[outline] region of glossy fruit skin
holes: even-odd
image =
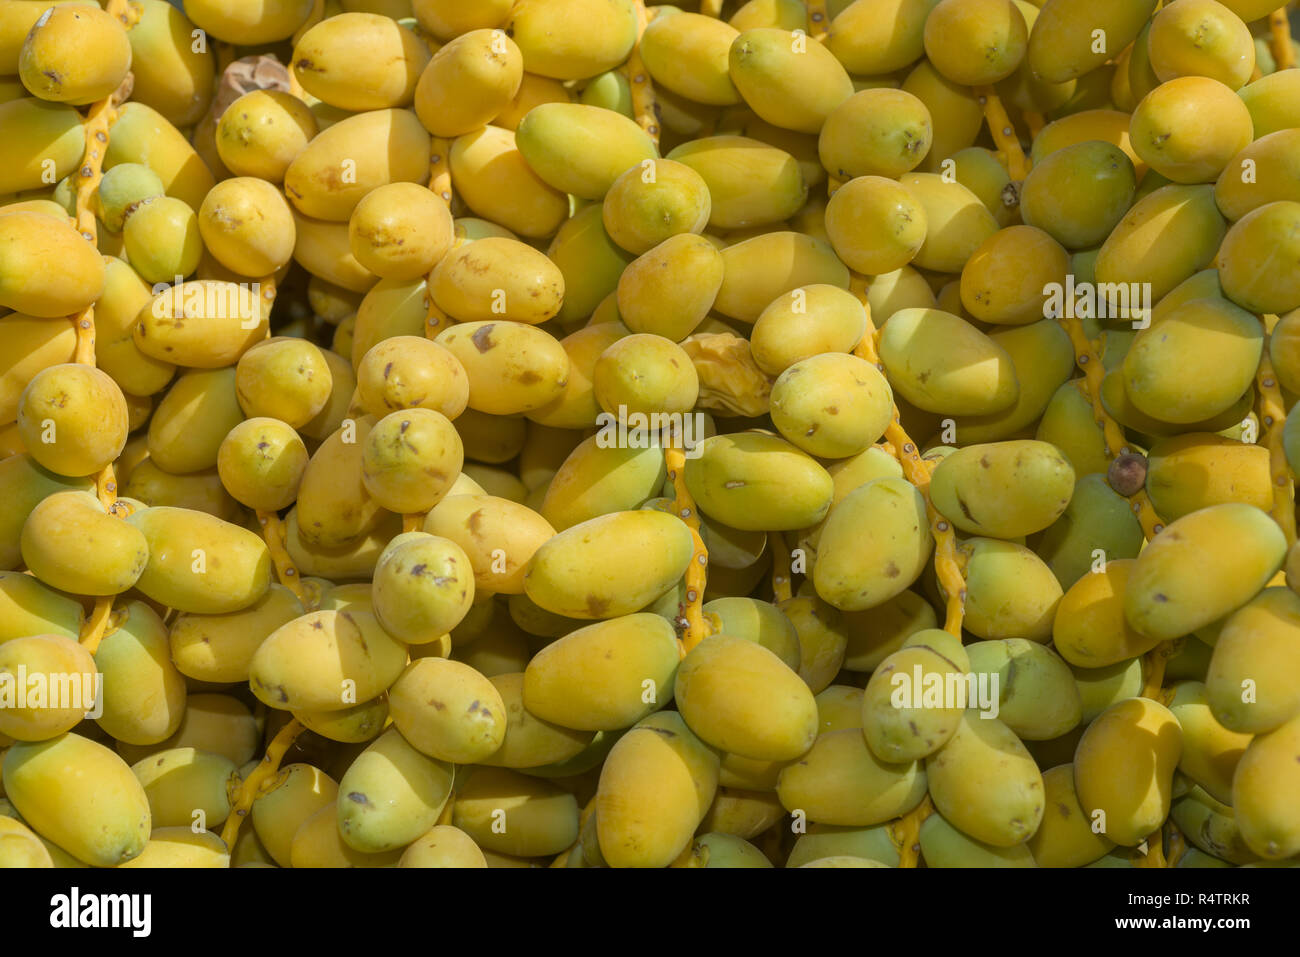
[[[21,534],[25,521],[33,509],[48,496],[63,491],[90,491],[94,485],[87,479],[60,476],[40,466],[29,454],[21,453],[0,460],[0,496],[12,505],[0,518],[0,569],[15,569],[22,563]]]
[[[858,728],[822,734],[806,754],[783,769],[778,779],[777,792],[784,808],[804,810],[813,822],[843,826],[867,826],[881,823],[914,807],[923,798],[927,779],[921,765],[915,761],[890,763],[879,760],[867,747]]]
[[[181,200],[167,196],[158,196],[143,202],[133,210],[123,228],[123,239],[125,251],[142,278],[156,285],[193,273],[199,264],[203,249],[203,239],[194,210]]]
[[[820,540],[813,579],[818,595],[832,605],[848,612],[874,608],[899,595],[919,577],[932,552],[933,540],[922,497],[907,481],[895,478],[880,478],[854,489],[831,512]],[[864,541],[871,541],[870,547],[862,548]]]
[[[505,108],[518,92],[522,81],[524,64],[520,49],[509,36],[498,30],[481,29],[462,34],[439,49],[422,72],[414,92],[416,112],[427,129],[437,137],[453,137],[472,132],[489,122]]]
[[[272,0],[266,3],[253,3],[241,0],[231,3],[219,3],[214,0],[189,0],[184,4],[186,15],[205,31],[228,43],[255,44],[270,43],[287,39],[306,21],[311,11],[311,4],[302,0]]]
[[[1252,851],[1269,860],[1281,859],[1293,854],[1300,840],[1294,806],[1285,796],[1294,783],[1295,773],[1292,769],[1300,726],[1300,720],[1293,716],[1288,722],[1275,730],[1252,741],[1239,763],[1233,779],[1232,803],[1237,812],[1237,821],[1243,838]]]
[[[433,828],[408,846],[399,860],[397,867],[435,867],[484,868],[488,866],[482,852],[469,836],[458,829],[444,824]]]
[[[102,694],[102,686],[96,682],[96,667],[88,652],[71,639],[56,635],[34,635],[9,640],[0,645],[0,673],[5,673],[8,689],[6,709],[0,716],[0,733],[14,740],[35,742],[51,740],[62,735],[80,723],[84,714],[93,708],[96,697]],[[14,689],[25,683],[28,695],[26,699],[14,695]]]
[[[376,567],[372,590],[376,616],[387,631],[404,642],[420,644],[435,640],[459,624],[471,606],[475,593],[470,562],[462,549],[453,542],[420,533],[406,533],[392,541],[382,554]]]
[[[710,198],[707,223],[716,229],[732,229],[780,222],[799,210],[808,196],[808,185],[797,161],[785,150],[748,137],[727,134],[704,138],[683,144],[670,152],[666,158],[690,168],[703,180]],[[765,184],[761,192],[752,188],[758,182]]]
[[[257,697],[270,706],[286,710],[338,711],[357,703],[346,698],[351,691],[360,702],[374,698],[394,681],[405,665],[406,648],[386,634],[371,612],[346,609],[339,611],[312,612],[291,621],[277,629],[258,647],[250,662],[250,685]]]
[[[861,302],[851,293],[832,285],[813,284],[778,297],[767,306],[755,321],[750,337],[751,351],[755,361],[764,372],[777,377],[797,361],[828,352],[849,352],[860,342],[865,329],[866,314]]]
[[[825,221],[827,234],[838,256],[855,270],[872,275],[892,272],[905,266],[917,256],[925,242],[927,234],[927,215],[924,207],[906,188],[882,176],[866,175],[853,178],[836,192],[827,204]]]
[[[919,267],[944,272],[960,272],[980,244],[999,229],[997,221],[976,195],[959,182],[948,182],[942,176],[927,172],[912,172],[901,177],[899,181],[914,197],[924,210],[927,229],[925,241],[914,260]]]
[[[393,182],[427,182],[428,165],[417,158],[427,155],[429,135],[410,110],[386,109],[355,114],[321,132],[298,154],[285,171],[284,186],[290,202],[305,216],[332,222],[346,222],[361,199],[373,188]],[[337,173],[347,161],[355,167],[355,175],[344,181]],[[364,144],[364,150],[357,150],[356,144]]]
[[[353,112],[410,105],[417,80],[429,60],[428,50],[415,34],[386,17],[363,12],[348,12],[330,17],[310,28],[296,40],[291,68],[308,93],[333,106]]]
[[[278,510],[291,504],[297,496],[300,481],[309,461],[305,445],[293,429],[278,419],[257,417],[247,419],[229,432],[218,449],[217,467],[223,486],[235,498],[246,506],[265,511]]]
[[[1243,444],[1221,436],[1202,433],[1188,433],[1159,440],[1153,444],[1148,454],[1147,491],[1158,514],[1171,521],[1210,505],[1239,502],[1267,509],[1271,504],[1267,459],[1262,448]],[[1194,474],[1203,475],[1204,479],[1193,479]]]
[[[618,280],[617,301],[621,320],[633,333],[653,333],[678,343],[685,338],[706,318],[724,278],[724,264],[721,254],[713,243],[692,233],[682,233],[668,238],[628,265]]]
[[[1117,146],[1096,139],[1056,149],[1039,159],[1024,184],[1021,196],[1021,210],[1026,224],[1046,231],[1059,243],[1071,249],[1087,248],[1105,240],[1130,208],[1137,185],[1132,160]]]
[[[1135,564],[1134,559],[1108,559],[1103,570],[1082,575],[1066,592],[1057,610],[1053,630],[1053,640],[1058,653],[1073,665],[1085,668],[1100,668],[1119,663],[1143,654],[1154,646],[1153,640],[1136,632],[1124,616],[1125,595]]]
[[[132,586],[144,571],[149,548],[139,531],[109,515],[90,492],[67,491],[50,495],[34,507],[23,528],[21,543],[24,564],[46,584],[74,594],[118,595]]]
[[[774,28],[760,28],[742,33],[733,40],[729,52],[729,70],[733,82],[746,102],[761,118],[778,127],[809,133],[818,132],[831,112],[853,93],[852,83],[843,67],[821,43],[806,43],[792,33]]]
[[[0,249],[5,253],[0,259],[0,305],[36,317],[52,317],[77,313],[98,298],[104,290],[105,278],[102,258],[72,227],[48,216],[26,210],[0,215]]]
[[[931,10],[926,20],[924,35],[925,51],[932,65],[949,80],[969,87],[994,83],[1010,75],[1024,58],[1028,39],[1028,30],[1024,18],[1009,0],[941,0]]]
[[[218,683],[247,681],[251,658],[264,639],[278,628],[305,613],[305,609],[297,597],[284,586],[273,582],[264,596],[248,608],[238,612],[215,615],[182,614],[171,624],[168,635],[171,657],[177,668],[189,678]]]
[[[941,814],[935,813],[922,824],[920,838],[921,853],[928,867],[955,867],[1002,868],[1035,867],[1036,863],[1027,845],[1019,844],[1009,847],[999,847],[976,840],[954,826]]]
[[[366,437],[361,459],[363,484],[380,505],[392,511],[408,514],[426,512],[438,503],[449,490],[464,462],[463,445],[453,425],[440,413],[429,409],[417,408],[392,413],[377,422]]]
[[[1080,805],[1075,788],[1073,766],[1068,764],[1054,767],[1042,773],[1047,809],[1039,828],[1026,844],[1039,867],[1079,867],[1090,863],[1108,852],[1115,844],[1104,836],[1093,832],[1090,820]]]
[[[999,696],[998,718],[1023,741],[1040,741],[1058,738],[1080,725],[1082,701],[1071,671],[1064,661],[1044,645],[1022,639],[1005,639],[998,641],[977,642],[966,647],[971,674],[998,674]]]
[[[1215,718],[1230,731],[1259,734],[1271,731],[1290,718],[1300,707],[1293,694],[1290,675],[1294,665],[1291,648],[1300,619],[1300,598],[1287,588],[1273,587],[1266,589],[1228,617],[1220,630],[1205,679],[1207,696]]]
[[[561,346],[549,335],[531,326],[518,322],[477,321],[462,323],[440,333],[437,343],[445,347],[463,366],[469,381],[468,403],[470,408],[496,415],[509,415],[540,409],[560,396],[567,381],[569,361]],[[520,376],[526,368],[532,376]]]
[[[1280,130],[1294,128],[1295,78],[1286,71],[1278,71],[1246,85],[1238,92],[1251,114],[1254,125],[1254,134],[1257,139]]]
[[[150,810],[145,792],[123,760],[102,745],[70,732],[47,741],[33,743],[19,742],[8,748],[3,763],[3,777],[7,797],[32,828],[79,859],[95,866],[114,866],[140,855],[150,834]]]
[[[1081,807],[1090,817],[1100,810],[1105,816],[1103,833],[1117,844],[1130,847],[1140,844],[1163,821],[1169,810],[1173,773],[1182,750],[1182,732],[1174,715],[1160,703],[1145,698],[1131,698],[1114,705],[1101,714],[1085,732],[1079,743],[1074,762],[1075,784]],[[1120,766],[1139,767],[1143,773],[1138,779],[1115,774]]]
[[[1134,110],[1131,132],[1134,150],[1155,170],[1178,183],[1198,183],[1216,179],[1232,156],[1251,142],[1253,129],[1249,113],[1244,104],[1228,87],[1208,77],[1184,76],[1163,83],[1146,96]],[[1216,131],[1212,138],[1203,137],[1210,123]],[[1194,115],[1199,121],[1188,122]]]
[[[1062,592],[1059,582],[1041,559],[1025,546],[993,539],[967,539],[960,547],[967,552],[967,629],[986,640],[1018,637],[1040,642],[1047,642]]]
[[[1019,384],[1009,355],[988,337],[957,316],[937,309],[904,309],[894,314],[884,329],[880,342],[880,353],[894,391],[917,407],[939,413],[989,414],[1005,410],[1017,400]],[[978,355],[982,361],[971,362]]]
[[[1267,204],[1249,212],[1230,228],[1219,251],[1219,267],[1225,295],[1237,304],[1252,311],[1282,314],[1300,306],[1300,286],[1288,264],[1294,261],[1300,248],[1296,225],[1300,220],[1300,202],[1287,200]],[[1284,271],[1276,274],[1271,271],[1275,263]]]
[[[270,184],[254,177],[237,177],[220,182],[209,192],[199,210],[199,230],[206,247],[223,265],[241,275],[259,278],[270,275],[290,261],[295,243],[295,229],[292,214],[282,194]]]
[[[506,724],[505,704],[488,679],[464,664],[437,658],[424,658],[412,663],[392,686],[390,705],[393,722],[406,740],[423,753],[435,758],[459,764],[474,764],[499,749],[504,739]]]
[[[662,867],[672,862],[690,843],[691,837],[711,805],[717,789],[719,759],[716,753],[696,737],[678,714],[666,712],[646,717],[617,741],[602,768],[596,794],[596,829],[601,854],[612,867]]]
[[[1022,441],[966,446],[946,458],[935,471],[931,494],[937,508],[959,528],[971,533],[1007,539],[1029,534],[1047,527],[1064,511],[1073,493],[1074,473],[1066,458],[1053,446],[1035,441]]]
[[[1139,632],[1153,638],[1165,639],[1188,633],[1222,617],[1249,601],[1281,566],[1287,548],[1278,526],[1261,510],[1238,502],[1207,507],[1171,523],[1150,543],[1136,562],[1125,597],[1125,615],[1130,624]],[[1230,535],[1239,552],[1231,574],[1208,573],[1199,544],[1208,536],[1219,536]]]
[[[625,60],[637,39],[637,24],[635,10],[630,0],[617,0],[611,3],[589,0],[524,0],[511,11],[504,29],[521,48],[526,71],[561,80],[579,79],[596,75],[617,66]],[[576,32],[570,28],[575,24],[583,25]]]
[[[132,95],[135,100],[148,104],[177,126],[191,125],[201,119],[210,105],[214,75],[214,64],[209,52],[193,50],[192,24],[179,8],[158,0],[141,0],[141,19],[126,33],[132,50],[131,69],[134,79]]]
[[[1227,226],[1214,203],[1209,185],[1183,185],[1173,184],[1157,190],[1136,202],[1103,243],[1096,261],[1096,282],[1102,283],[1150,282],[1151,302],[1157,302],[1180,284],[1212,263]]]
[[[1003,722],[973,708],[964,711],[956,732],[943,747],[926,761],[926,771],[935,805],[945,817],[970,836],[996,847],[1011,847],[1024,842],[1036,831],[1044,812],[1044,792],[1041,774],[1019,740]]]
[[[1239,89],[1249,80],[1255,65],[1255,51],[1249,30],[1232,10],[1213,0],[1193,0],[1181,4],[1173,10],[1163,9],[1152,21],[1149,43],[1152,68],[1161,81],[1167,81],[1177,76],[1202,75],[1218,80],[1233,90]]]
[[[1061,82],[1085,74],[1116,54],[1136,38],[1156,7],[1155,0],[1098,5],[1076,0],[1052,0],[1044,4],[1029,36],[1027,58],[1035,77],[1051,82]],[[1106,39],[1105,51],[1097,52],[1093,30],[1101,30]]]
[[[122,163],[104,173],[94,199],[98,217],[110,231],[121,233],[125,218],[135,204],[164,194],[163,184],[159,176],[146,166],[134,163]]]
[[[318,132],[317,121],[304,102],[286,92],[271,90],[252,90],[240,97],[223,114],[218,123],[215,140],[218,153],[223,163],[237,176],[255,176],[273,184],[282,182],[287,168]]]
[[[32,377],[20,398],[17,413],[19,431],[33,458],[50,471],[69,477],[91,475],[116,459],[124,447],[127,434],[127,408],[122,392],[109,376],[95,368],[74,364],[50,366]]]
[[[856,93],[838,107],[828,118],[819,135],[818,150],[822,165],[841,179],[867,175],[897,177],[915,168],[929,151],[932,137],[930,113],[921,100],[901,90],[867,89]]]
[[[526,161],[541,178],[554,188],[590,199],[602,199],[619,175],[643,161],[658,159],[658,152],[653,142],[633,121],[609,110],[581,104],[546,103],[535,107],[521,121],[516,131],[516,142]]]
[[[687,461],[686,484],[704,513],[733,528],[759,530],[802,528],[820,521],[830,508],[832,486],[829,474],[810,456],[780,438],[753,433],[709,438],[700,443],[701,456]],[[734,487],[728,483],[742,476],[743,486]]]
[[[136,585],[143,593],[167,606],[183,611],[208,614],[238,611],[249,606],[264,594],[270,584],[271,562],[265,543],[250,531],[201,512],[178,507],[154,507],[135,512],[126,519],[143,533],[149,548],[149,560]]]
[[[924,706],[915,696],[909,705],[905,698],[900,708],[895,695],[905,680],[911,681],[915,668],[920,667],[923,683],[931,674],[946,682],[949,674],[960,674],[962,669],[938,652],[928,647],[902,648],[884,659],[873,674],[862,697],[859,723],[868,748],[879,760],[896,763],[925,758],[937,751],[955,734],[961,718],[962,708],[955,705],[942,707]],[[922,689],[912,688],[913,697]]]
[[[628,727],[669,702],[679,659],[672,626],[658,615],[639,613],[585,626],[546,646],[529,661],[524,672],[523,705],[532,713],[545,720],[574,730],[611,731]]]
[[[996,233],[977,248],[962,270],[960,291],[962,304],[975,318],[999,324],[1020,325],[1036,322],[1046,315],[1045,291],[1054,283],[1064,285],[1069,266],[1069,256],[1061,245],[1044,231],[1028,226],[1011,226]]]
[[[542,607],[556,614],[583,619],[599,619],[634,613],[660,596],[682,577],[693,553],[692,538],[683,523],[674,516],[655,511],[644,510],[611,513],[568,528],[544,544],[532,555],[524,577],[525,593]],[[636,568],[618,568],[599,558],[623,548],[635,548],[648,558]]]
[[[118,88],[130,68],[132,60],[132,48],[122,25],[106,12],[72,5],[57,5],[35,22],[19,53],[18,72],[28,90],[45,100],[83,105],[106,97]]]
[[[786,761],[805,753],[816,738],[816,703],[807,686],[769,650],[749,641],[719,634],[706,639],[684,659],[677,674],[675,695],[680,712],[696,734],[714,747],[757,760]],[[748,671],[756,677],[752,682],[737,679]]]

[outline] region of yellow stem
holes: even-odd
[[[295,48],[303,34],[324,19],[325,0],[314,0],[312,11],[304,22],[293,35],[292,43]],[[301,97],[301,93],[295,93],[294,95]],[[296,82],[291,79],[291,83]]]
[[[1286,414],[1279,386],[1268,351],[1264,350],[1257,375],[1258,397],[1258,416],[1263,437],[1261,444],[1269,450],[1273,497],[1273,503],[1270,513],[1283,530],[1289,545],[1296,542],[1296,525],[1293,480],[1284,450],[1283,437]]]
[[[276,734],[269,745],[262,761],[239,786],[238,792],[231,801],[232,810],[223,827],[221,836],[228,849],[233,849],[243,821],[248,814],[255,800],[274,786],[274,780],[284,755],[305,727],[294,717]]]
[[[1287,13],[1287,5],[1285,4],[1270,14],[1269,21],[1271,40],[1271,47],[1277,70],[1282,70],[1292,68],[1296,65],[1296,60]]]
[[[1035,111],[1024,111],[1023,116],[1032,140],[1036,138],[1046,124],[1046,120],[1042,113]]]
[[[919,829],[924,822],[935,810],[928,794],[920,804],[913,810],[889,825],[889,835],[900,857],[899,868],[915,868],[919,861]]]
[[[1167,867],[1172,868],[1176,867],[1187,849],[1186,841],[1179,827],[1170,819],[1167,823],[1169,830],[1169,852],[1166,863]]]
[[[425,302],[426,312],[425,329],[424,334],[426,339],[433,340],[444,330],[453,325],[452,321],[436,304],[426,285],[426,295]]]
[[[791,556],[782,532],[768,532],[768,541],[772,559],[772,586],[774,598],[774,603],[784,601],[792,597],[791,564]]]
[[[929,493],[931,473],[937,464],[923,460],[918,447],[903,428],[896,404],[892,420],[885,433],[884,445],[900,463],[906,479],[917,488],[925,502],[935,544],[934,562],[937,578],[946,596],[945,630],[960,640],[966,594],[962,562],[956,546],[955,533],[950,524],[933,505]],[[865,278],[854,275],[851,287],[867,311],[867,330],[853,353],[876,366],[883,374],[885,370],[876,348],[876,330],[872,321]]]
[[[261,279],[258,284],[260,289],[260,309],[264,311],[260,314],[267,316],[267,336],[270,337],[269,320],[270,312],[278,295],[278,284],[276,275],[272,274]]]
[[[992,86],[978,86],[974,90],[984,111],[985,118],[997,149],[1005,154],[1008,171],[1012,180],[1016,182],[1022,182],[1028,174],[1028,163],[1013,125],[998,95]]]
[[[91,201],[102,179],[104,158],[109,144],[110,128],[116,117],[116,106],[129,96],[133,85],[133,77],[129,72],[117,89],[107,97],[90,106],[83,126],[84,150],[81,162],[75,174],[75,204],[74,225],[83,238],[93,246],[97,243],[98,225]],[[80,631],[79,640],[89,653],[94,655],[106,633],[113,610],[114,596],[96,597],[92,611]],[[96,338],[94,302],[73,317],[76,338],[74,362],[92,367],[96,365]],[[112,462],[103,467],[95,477],[96,495],[106,511],[119,517],[125,517],[115,507],[118,490]],[[108,14],[119,19],[128,30],[139,20],[141,9],[122,0],[109,0],[105,8]]]
[[[79,638],[80,643],[92,656],[96,653],[101,642],[107,633],[107,629],[113,609],[114,596],[104,596],[96,599],[92,612],[81,628]]]
[[[1166,860],[1163,851],[1163,830],[1157,830],[1146,838],[1147,848],[1146,854],[1138,857],[1134,862],[1134,866],[1138,868],[1151,869],[1165,868],[1171,866]]]
[[[709,634],[702,612],[703,597],[707,582],[707,552],[700,533],[700,522],[697,508],[686,486],[685,477],[686,460],[681,435],[675,435],[665,450],[668,475],[674,486],[674,512],[686,525],[692,535],[694,550],[685,575],[686,591],[683,602],[679,606],[678,625],[682,658]]]
[[[638,123],[658,146],[660,136],[660,129],[656,109],[655,95],[652,81],[642,59],[640,51],[640,37],[649,21],[643,0],[635,0],[638,22],[638,38],[624,66],[624,72],[630,86],[634,115]]]
[[[1104,453],[1110,462],[1130,449],[1121,427],[1106,411],[1101,399],[1101,387],[1105,372],[1097,346],[1086,337],[1080,320],[1074,316],[1057,320],[1069,336],[1075,353],[1076,364],[1085,375],[1080,388],[1091,404],[1095,421],[1102,429],[1105,441]],[[1163,523],[1151,504],[1143,487],[1128,499],[1149,541],[1163,528]]]
[[[456,798],[454,787],[436,821],[436,826],[451,826],[454,816],[454,810]]]
[[[808,14],[808,25],[807,32],[809,36],[819,40],[823,39],[827,34],[829,26],[829,17],[825,0],[806,0]]]
[[[425,514],[421,513],[403,514],[403,533],[422,531]]]
[[[300,600],[307,601],[307,596],[301,582],[300,575],[286,548],[286,528],[276,512],[258,510],[257,517],[266,543],[276,570],[278,582],[290,589]]]
[[[570,854],[580,841],[586,823],[595,809],[596,796],[594,794],[581,811],[580,815],[578,832],[579,836],[568,848],[556,855],[549,867],[554,868],[563,868],[567,866],[567,860]]]
[[[440,196],[450,208],[453,198],[452,183],[449,162],[449,154],[451,146],[450,140],[439,137],[433,137],[431,147],[429,189]]]
[[[1142,697],[1163,702],[1163,685],[1168,660],[1177,650],[1176,641],[1164,641],[1143,656],[1143,671],[1144,675]]]

